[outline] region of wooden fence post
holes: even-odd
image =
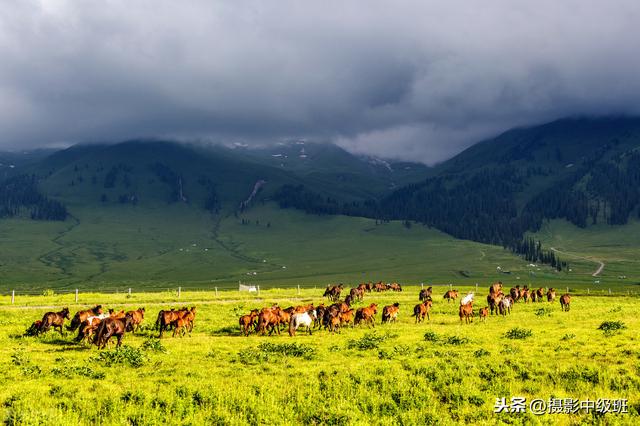
[[[478,293],[478,283],[476,283],[475,286],[475,292]]]
[[[609,295],[611,295],[611,289],[610,288],[608,289]]]
[[[300,285],[297,285],[297,294],[300,295]]]
[[[178,300],[181,296],[181,288],[179,285],[178,292]]]
[[[75,289],[75,303],[78,303],[78,289]]]
[[[258,284],[257,289],[257,294],[260,295],[260,287]]]
[[[11,304],[14,304],[15,298],[15,290],[12,290],[11,300]]]
[[[215,292],[216,298],[218,295],[218,289],[219,288],[215,287]]]
[[[421,283],[421,289],[425,288],[424,287],[424,283]]]
[[[128,288],[128,296],[131,297],[131,288]]]

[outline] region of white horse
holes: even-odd
[[[308,312],[300,313],[296,313],[292,315],[290,320],[289,327],[289,332],[290,336],[295,336],[296,330],[300,327],[305,327],[310,335],[313,333],[311,327],[314,321],[317,317],[314,308]]]
[[[499,309],[500,313],[505,317],[508,312],[510,315],[511,311],[511,299],[507,297],[504,298],[503,297],[499,303]]]
[[[466,305],[474,301],[474,294],[473,292],[469,292],[465,297],[461,299],[460,303],[461,307],[462,305]]]

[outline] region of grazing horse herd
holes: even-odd
[[[242,334],[247,336],[253,332],[259,335],[271,334],[287,330],[290,336],[295,336],[299,328],[310,334],[315,330],[323,329],[337,334],[345,327],[366,326],[375,327],[375,318],[378,313],[378,303],[373,303],[359,308],[351,307],[354,302],[364,300],[365,293],[388,291],[403,291],[399,283],[362,283],[350,290],[343,302],[339,298],[345,287],[341,284],[327,286],[323,296],[333,303],[329,304],[291,306],[285,309],[277,305],[251,310],[248,314],[240,316],[239,323]],[[145,315],[145,308],[116,312],[110,308],[106,313],[100,304],[90,309],[78,311],[71,319],[69,309],[65,308],[58,312],[49,312],[30,326],[25,335],[38,336],[53,328],[63,334],[64,320],[70,320],[69,331],[77,331],[76,342],[91,342],[99,348],[105,348],[111,338],[116,337],[118,347],[126,333],[139,331]],[[487,306],[478,309],[479,320],[484,322],[489,315],[498,314],[506,316],[517,302],[542,302],[546,294],[547,302],[554,302],[557,293],[552,287],[545,292],[544,288],[534,289],[515,287],[505,294],[501,281],[491,285],[487,297]],[[168,330],[173,329],[173,337],[192,333],[196,314],[196,306],[188,308],[161,310],[158,314],[154,329],[159,330],[159,339]],[[416,324],[430,320],[430,313],[433,306],[432,287],[420,290],[418,297],[420,302],[413,307],[413,316]],[[474,318],[474,294],[470,293],[461,298],[458,312],[461,323],[471,323]],[[397,322],[401,306],[397,302],[383,307],[381,311],[381,323]],[[562,311],[569,311],[571,296],[565,293],[559,298]],[[460,296],[458,290],[445,291],[444,298],[449,304]]]
[[[489,287],[489,293],[486,298],[488,306],[479,309],[478,314],[481,321],[485,321],[489,314],[499,314],[505,316],[511,313],[511,310],[515,303],[521,301],[524,303],[535,302],[543,302],[545,295],[545,288],[530,289],[526,286],[521,289],[519,285],[510,289],[507,295],[503,292],[503,287],[502,282],[496,282]],[[473,321],[474,314],[473,309],[473,293],[470,293],[461,300],[459,310],[459,316],[461,322],[469,323]],[[562,311],[569,311],[571,297],[569,294],[565,294],[560,297],[560,302]],[[457,290],[449,290],[443,297],[449,301],[454,300],[459,296]],[[550,287],[546,292],[546,297],[548,302],[553,302],[556,297],[556,290]]]
[[[323,295],[333,304],[326,306],[323,302],[316,307],[312,304],[288,307],[284,309],[276,305],[253,310],[239,318],[239,323],[242,334],[247,337],[252,333],[263,335],[279,334],[287,329],[290,336],[295,336],[297,330],[301,327],[310,335],[315,330],[325,329],[331,333],[338,332],[343,328],[364,325],[375,328],[375,317],[378,311],[378,304],[374,303],[356,309],[351,306],[354,301],[363,301],[365,293],[373,291],[402,291],[402,287],[397,283],[387,284],[381,282],[376,284],[370,283],[362,283],[350,290],[343,302],[339,298],[345,287],[341,284],[327,286]],[[532,290],[518,286],[511,289],[508,295],[504,294],[501,281],[490,285],[487,301],[488,305],[477,310],[480,321],[484,322],[490,314],[499,314],[505,316],[511,313],[512,306],[517,302],[542,302],[545,295],[545,288]],[[413,315],[416,324],[430,319],[430,312],[433,305],[432,286],[419,291],[419,304],[414,306]],[[461,323],[471,323],[474,318],[474,293],[469,293],[460,300],[459,315]],[[383,324],[397,321],[401,305],[397,302],[382,308],[381,320]],[[449,302],[454,301],[460,296],[457,290],[445,291],[444,298]],[[566,294],[559,297],[563,312],[569,310],[570,296]],[[551,287],[546,293],[547,301],[554,302],[556,295],[555,290]]]
[[[117,347],[121,345],[122,339],[126,332],[134,332],[139,331],[145,315],[145,308],[140,308],[136,310],[126,311],[122,310],[117,312],[112,309],[105,313],[101,304],[92,308],[78,311],[71,320],[69,314],[69,309],[65,307],[60,312],[46,312],[41,320],[36,320],[27,330],[25,335],[36,336],[46,333],[51,328],[58,330],[63,335],[63,327],[65,319],[70,319],[70,325],[67,326],[67,331],[78,332],[74,340],[79,343],[84,342],[91,342],[101,349],[106,347],[111,338],[115,337],[117,341]],[[173,329],[173,338],[179,334],[182,336],[187,332],[191,333],[195,320],[196,306],[189,308],[163,310],[159,312],[155,325],[155,329],[159,329],[159,337],[162,338],[164,332],[171,328]]]

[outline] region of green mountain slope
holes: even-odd
[[[539,230],[545,220],[565,219],[580,227],[598,223],[623,224],[637,215],[640,202],[640,119],[619,118],[615,119],[567,119],[541,126],[509,131],[495,138],[478,144],[434,168],[427,180],[407,185],[366,204],[344,206],[323,201],[322,197],[308,190],[290,189],[279,198],[281,206],[300,208],[310,212],[339,213],[383,219],[415,220],[437,228],[459,238],[494,244],[511,245],[518,241],[525,232]]]

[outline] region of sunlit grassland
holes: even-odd
[[[640,405],[640,347],[638,343],[637,297],[574,295],[570,312],[561,312],[558,303],[517,304],[509,317],[491,316],[486,323],[460,324],[456,303],[446,303],[441,296],[448,287],[435,287],[432,321],[416,325],[410,315],[420,288],[413,286],[400,293],[367,293],[362,304],[400,302],[401,314],[397,324],[380,325],[378,314],[376,328],[345,328],[339,335],[317,330],[313,335],[240,336],[236,318],[249,310],[277,303],[283,306],[322,301],[322,289],[274,289],[261,291],[260,295],[227,291],[218,293],[184,291],[179,301],[175,292],[119,294],[83,293],[80,305],[74,305],[72,295],[26,296],[13,306],[4,301],[0,309],[0,360],[3,385],[0,389],[0,414],[8,423],[43,424],[457,424],[496,423],[589,424],[599,421],[609,424],[637,424]],[[124,344],[131,347],[121,363],[88,346],[72,343],[70,334],[62,338],[53,332],[42,338],[20,337],[24,329],[52,306],[69,305],[72,312],[95,302],[117,309],[146,306],[146,325],[152,324],[159,309],[197,304],[198,313],[193,334],[182,338],[166,337],[160,342],[166,353],[152,340],[153,330],[125,336]],[[629,415],[588,416],[557,414],[544,416],[493,414],[494,398],[503,396],[629,399]],[[598,327],[604,321],[622,321],[627,327],[607,337]],[[522,340],[505,338],[505,333],[516,327],[532,331],[532,336]],[[488,293],[485,285],[481,287],[480,301]],[[475,287],[460,287],[463,293]]]

